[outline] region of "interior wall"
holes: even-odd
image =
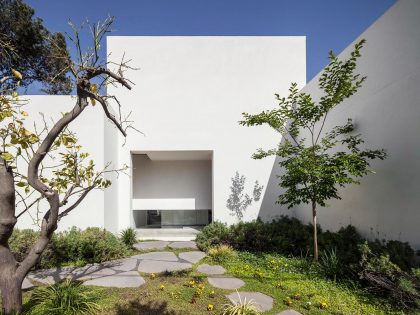
[[[199,210],[212,210],[212,164],[210,160],[155,161],[149,159],[146,154],[133,154],[133,199],[194,199],[194,209]],[[161,209],[158,206],[157,210]]]

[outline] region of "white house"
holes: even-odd
[[[275,203],[280,193],[276,176],[281,173],[274,158],[254,160],[250,157],[258,147],[273,148],[281,139],[268,128],[249,128],[238,125],[242,112],[254,113],[275,107],[274,93],[286,95],[291,82],[295,82],[307,92],[318,93],[316,78],[306,85],[306,59],[305,36],[218,36],[210,37],[157,36],[107,37],[107,50],[113,60],[118,60],[125,54],[140,71],[130,71],[126,75],[136,84],[132,91],[110,87],[108,93],[118,96],[126,112],[130,112],[135,127],[145,134],[131,132],[125,141],[114,127],[107,122],[99,108],[90,107],[75,124],[74,129],[99,168],[110,162],[116,167],[126,164],[131,167],[127,176],[111,177],[112,187],[103,192],[99,191],[92,192],[81,206],[62,221],[61,230],[74,225],[79,227],[100,226],[116,232],[128,227],[134,227],[146,231],[155,231],[153,227],[178,228],[188,226],[201,226],[215,220],[231,223],[239,221],[226,206],[231,191],[232,179],[237,173],[245,177],[245,193],[252,197],[255,181],[263,186],[260,198],[256,198],[244,211],[244,221],[260,217],[266,221],[285,213],[309,222],[309,211],[302,206],[289,210]],[[389,159],[373,164],[378,173],[365,178],[361,185],[347,188],[342,191],[343,200],[331,202],[330,209],[320,209],[320,225],[334,230],[343,225],[354,224],[364,235],[408,241],[415,247],[420,248],[420,149],[420,95],[417,91],[420,84],[420,37],[419,26],[420,2],[415,0],[400,0],[359,37],[367,39],[358,71],[368,77],[366,84],[357,95],[337,109],[328,121],[329,127],[351,116],[369,145],[388,149]],[[29,96],[28,113],[47,112],[54,118],[74,104],[75,99],[69,96]],[[18,225],[22,227],[33,225],[33,218],[28,214]],[[352,45],[341,54],[345,57]]]

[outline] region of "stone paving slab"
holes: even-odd
[[[161,250],[166,248],[170,243],[169,241],[147,241],[143,242],[140,242],[133,245],[134,247],[135,248],[139,250]]]
[[[129,258],[125,258],[127,259],[112,260],[114,261],[105,262],[101,264],[104,268],[109,268],[116,271],[123,271],[121,272],[133,271],[137,269],[138,261],[137,259]]]
[[[217,288],[233,290],[238,289],[246,284],[245,283],[245,282],[240,279],[232,277],[208,277],[208,282],[213,286]]]
[[[273,298],[259,292],[236,292],[225,296],[233,303],[239,303],[239,299],[243,302],[245,298],[247,302],[248,301],[252,300],[255,304],[255,305],[260,311],[264,312],[269,310],[272,309],[273,305]]]
[[[110,268],[102,267],[104,266],[99,266],[99,268],[95,271],[89,272],[89,270],[85,271],[80,271],[78,270],[71,274],[73,280],[79,280],[83,281],[86,280],[90,280],[100,278],[117,274],[117,271],[114,270]]]
[[[302,315],[302,314],[294,310],[290,309],[288,310],[286,310],[276,314],[277,315]]]
[[[29,289],[35,286],[27,279],[29,278],[25,278],[23,281],[22,285],[22,289],[24,290]]]
[[[191,252],[187,252],[181,253],[178,255],[180,259],[187,261],[194,264],[195,263],[196,263],[200,260],[206,256],[206,253],[199,251],[189,251]]]
[[[173,271],[186,270],[192,268],[192,264],[190,263],[179,262],[169,261],[145,260],[141,260],[139,264],[138,271],[146,273],[159,273],[167,271]]]
[[[41,270],[31,273],[28,275],[28,279],[32,281],[36,281],[45,284],[53,284],[59,282],[64,279],[71,277],[71,272],[76,268],[72,267],[64,267],[62,268],[53,268],[49,269]]]
[[[145,280],[139,275],[137,271],[130,271],[126,272],[123,272],[115,275],[103,277],[86,281],[82,284],[86,285],[90,285],[108,287],[128,288],[129,287],[138,287],[145,284]]]
[[[198,265],[197,270],[198,271],[205,274],[214,275],[220,275],[225,273],[226,271],[222,266],[216,265],[200,264],[202,265]]]
[[[136,255],[131,257],[132,259],[145,260],[167,261],[171,261],[175,262],[179,260],[177,256],[172,252],[152,252],[143,254]]]
[[[170,248],[175,249],[189,248],[194,249],[198,249],[195,242],[193,241],[176,241],[178,242],[173,242],[168,245]]]

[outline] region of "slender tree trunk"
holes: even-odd
[[[312,201],[312,207],[313,225],[313,230],[314,248],[314,260],[317,261],[318,261],[318,251],[317,232],[317,219],[316,202],[314,201]]]

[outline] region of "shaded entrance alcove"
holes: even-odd
[[[133,217],[136,228],[153,228],[195,226],[203,226],[209,224],[212,220],[212,151],[140,151],[132,153],[133,177],[132,183],[133,199]]]

